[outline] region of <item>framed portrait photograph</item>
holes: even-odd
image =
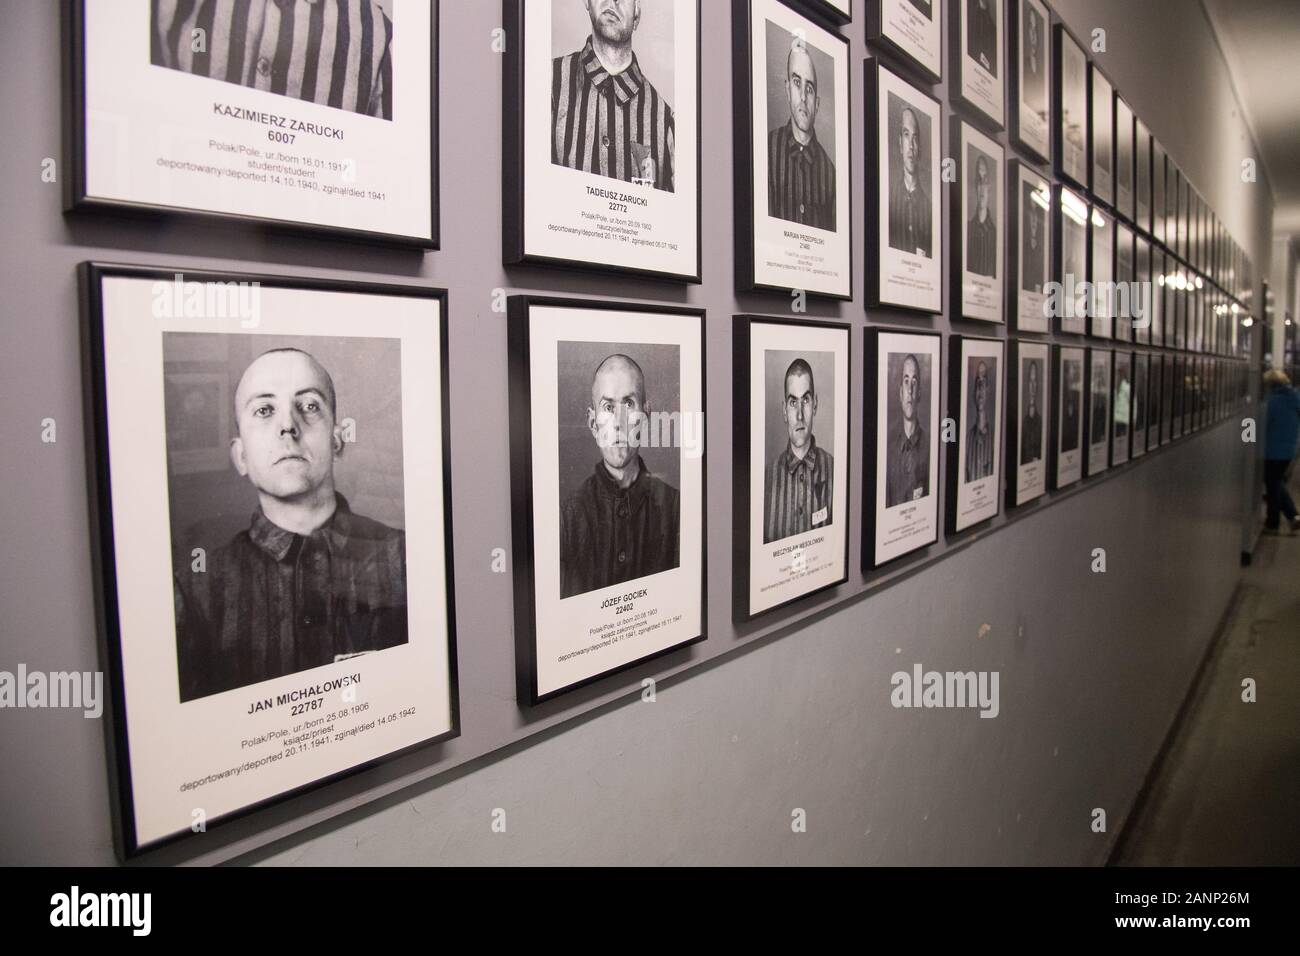
[[[557,298],[513,296],[508,301],[509,387],[517,693],[520,704],[531,706],[615,672],[705,639],[704,313],[700,310]]]
[[[1135,219],[1135,168],[1134,142],[1135,134],[1133,110],[1117,92],[1114,96],[1115,210],[1119,216],[1131,222]]]
[[[1150,240],[1139,234],[1134,241],[1134,269],[1133,280],[1136,284],[1132,288],[1131,300],[1133,341],[1145,345],[1152,344],[1154,330],[1157,323],[1160,304],[1160,286],[1154,278],[1152,268],[1152,246]]]
[[[1166,365],[1165,356],[1160,353],[1149,353],[1149,357],[1147,418],[1147,426],[1144,450],[1155,450],[1161,443],[1164,414],[1163,391],[1164,377]]]
[[[1181,438],[1184,431],[1184,379],[1186,372],[1186,359],[1184,355],[1176,353],[1167,357],[1173,364],[1165,366],[1169,377],[1166,383],[1167,392],[1166,405],[1168,411],[1164,442]]]
[[[1003,59],[1004,40],[1003,0],[955,0],[954,9],[956,14],[951,25],[950,37],[953,62],[953,98],[970,106],[987,122],[1000,130],[1005,124],[1006,69]]]
[[[941,107],[938,101],[895,74],[878,60],[869,58],[865,64],[867,111],[867,155],[876,157],[876,176],[868,175],[867,220],[869,232],[868,248],[875,252],[868,258],[867,305],[889,306],[936,314],[942,311],[942,231],[940,208]]]
[[[1112,85],[1096,64],[1089,62],[1090,158],[1090,193],[1095,200],[1109,206],[1115,205],[1114,146],[1114,91]]]
[[[1054,128],[1054,162],[1057,175],[1064,181],[1081,190],[1086,190],[1089,184],[1088,63],[1084,48],[1076,41],[1062,23],[1054,26],[1054,45],[1053,98],[1056,109]]]
[[[1113,280],[1115,284],[1111,310],[1114,336],[1117,340],[1129,342],[1133,341],[1135,306],[1140,309],[1140,290],[1133,285],[1135,278],[1135,233],[1128,224],[1116,219],[1114,223],[1114,235],[1115,239]]]
[[[343,0],[329,3],[233,2],[226,0],[69,0],[68,146],[71,171],[65,194],[67,209],[243,221],[345,238],[428,248],[439,246],[438,125],[438,0]]]
[[[733,601],[735,618],[742,621],[847,581],[850,406],[850,326],[840,323],[737,316],[734,329],[735,368],[734,515]]]
[[[1151,211],[1152,207],[1152,176],[1151,135],[1145,124],[1139,119],[1135,118],[1135,144],[1134,151],[1136,168],[1134,186],[1135,225],[1140,232],[1150,235],[1152,231]]]
[[[869,43],[882,49],[918,73],[929,83],[936,84],[942,81],[942,56],[941,52],[944,0],[866,0],[867,8],[866,38]]]
[[[1088,331],[1091,336],[1110,339],[1114,337],[1114,326],[1111,297],[1106,293],[1114,281],[1115,258],[1115,221],[1094,204],[1091,208],[1089,223],[1089,278],[1092,285],[1093,299]]]
[[[1088,277],[1090,208],[1081,196],[1068,188],[1059,185],[1055,187],[1053,245],[1055,252],[1055,280],[1061,290],[1056,310],[1058,332],[1082,335],[1087,331],[1089,301],[1087,281]],[[1045,307],[1052,308],[1050,296]]]
[[[1113,354],[1110,349],[1088,348],[1088,383],[1086,428],[1088,436],[1087,446],[1086,473],[1089,477],[1099,474],[1109,467],[1111,427],[1111,389]]]
[[[865,330],[864,363],[868,392],[875,400],[864,420],[864,504],[863,569],[877,567],[938,541],[939,455],[941,334],[869,327]]]
[[[849,42],[804,14],[791,0],[733,0],[733,64],[735,69],[736,279],[738,289],[798,290],[839,299],[853,298],[849,68]]]
[[[1053,452],[1051,464],[1051,484],[1054,489],[1065,488],[1081,480],[1083,476],[1084,401],[1084,388],[1086,353],[1082,347],[1053,345],[1053,379],[1055,386],[1052,392]]]
[[[1043,163],[1051,161],[1052,99],[1052,79],[1050,55],[1050,14],[1042,0],[1008,0],[1011,43],[1009,48],[1015,61],[1011,76],[1012,122],[1009,129],[1015,142]]]
[[[1022,332],[1046,333],[1050,331],[1048,299],[1048,289],[1053,261],[1052,242],[1053,191],[1050,183],[1035,172],[1033,168],[1019,161],[1012,161],[1008,173],[1008,203],[1009,249],[1014,250],[1015,262],[1008,270],[1008,286],[1016,329]]]
[[[698,0],[667,0],[646,4],[631,0],[503,0],[503,18],[509,39],[503,59],[503,260],[507,266],[527,262],[631,274],[691,283],[701,282],[700,207],[700,44]]]
[[[949,415],[957,426],[958,441],[948,443],[946,514],[947,534],[959,533],[998,514],[1001,502],[1002,424],[1004,407],[1003,382],[1004,378],[1005,344],[1003,340],[954,335],[949,337]]]
[[[1129,351],[1115,351],[1113,359],[1112,394],[1112,440],[1111,461],[1112,467],[1126,463],[1130,457],[1130,447],[1133,403],[1133,353]]]
[[[93,450],[91,506],[103,659],[112,692],[116,839],[124,858],[190,834],[196,820],[208,828],[262,804],[458,732],[448,425],[446,294],[431,288],[84,263],[81,268],[86,413]]]
[[[960,185],[951,197],[952,235],[961,239],[952,249],[953,302],[959,303],[959,313],[963,318],[1004,323],[1003,299],[1006,275],[1003,258],[1005,235],[1004,152],[1002,146],[959,117],[952,117],[952,138],[958,157],[957,181]]]
[[[1131,419],[1130,459],[1141,458],[1147,452],[1148,428],[1150,415],[1149,388],[1150,354],[1146,352],[1136,352],[1133,356]]]
[[[1007,483],[1007,501],[1010,508],[1024,505],[1046,493],[1048,480],[1047,452],[1049,447],[1048,404],[1051,394],[1049,344],[1011,339],[1008,371],[1007,464],[1009,479]]]
[[[1151,157],[1151,228],[1153,239],[1164,247],[1166,243],[1167,199],[1166,184],[1167,180],[1166,157],[1163,146],[1152,136],[1150,141]]]

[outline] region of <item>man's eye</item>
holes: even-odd
[[[256,417],[264,418],[269,416],[272,412],[271,406],[267,405],[262,405],[255,408],[252,414]]]

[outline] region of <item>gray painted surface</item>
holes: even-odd
[[[280,862],[1100,862],[1230,595],[1237,573],[1244,456],[1235,428],[1225,424],[953,544],[933,547],[922,574],[913,563],[865,581],[855,568],[861,535],[852,530],[850,583],[817,600],[738,629],[730,623],[731,319],[733,312],[779,313],[788,299],[732,292],[730,12],[724,3],[704,3],[704,285],[693,288],[500,265],[499,59],[489,47],[499,8],[476,0],[444,0],[442,45],[443,251],[424,255],[231,228],[61,216],[60,186],[39,183],[40,160],[60,156],[59,37],[55,5],[5,0],[0,63],[19,94],[0,99],[1,155],[9,177],[0,196],[4,309],[0,373],[4,552],[0,559],[0,669],[83,670],[95,668],[74,265],[90,257],[161,265],[422,282],[450,288],[453,481],[463,735],[160,853],[154,860],[213,862],[243,855]],[[494,288],[690,303],[708,309],[709,641],[526,714],[515,705],[510,580],[489,572],[491,550],[510,543],[504,315],[490,311]],[[111,863],[113,859],[102,728],[72,711],[1,712],[0,862]],[[1202,178],[1191,151],[1217,152],[1236,129],[1226,110],[1192,110],[1214,41],[1175,0],[1110,31],[1114,56],[1134,42],[1166,68],[1131,72],[1118,58],[1111,74],[1262,265],[1268,253],[1266,188],[1241,196]],[[889,707],[890,673],[911,667],[1000,670],[1001,716],[981,721],[972,712],[900,711]],[[860,368],[863,265],[862,13],[853,26],[855,303],[810,305],[809,314],[850,320]],[[1087,9],[1133,14],[1130,4],[1061,2],[1080,33],[1088,32]],[[948,330],[947,319],[917,320],[876,311],[871,322]],[[861,443],[855,435],[850,504],[859,519]],[[1108,808],[1110,836],[1090,833],[1091,808]],[[657,703],[639,703],[641,677],[660,679]],[[1108,574],[1088,572],[1091,548],[1107,548]],[[57,419],[58,442],[40,443],[40,421]],[[794,807],[808,811],[808,833],[790,832]],[[507,834],[490,832],[492,809],[507,810]],[[850,396],[860,423],[861,373]],[[963,322],[958,330],[986,335],[987,327]]]

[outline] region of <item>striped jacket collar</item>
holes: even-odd
[[[620,105],[625,103],[639,94],[645,81],[634,52],[631,62],[627,69],[616,75],[607,72],[594,51],[592,40],[590,34],[579,56],[588,80],[591,83],[603,92],[606,82],[610,82],[614,97]]]

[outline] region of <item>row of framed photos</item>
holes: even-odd
[[[299,790],[459,732],[450,468],[447,294],[422,287],[85,263],[82,268],[85,391],[102,658],[110,687],[119,846],[130,856]],[[517,689],[520,706],[531,706],[706,637],[706,370],[703,310],[514,295],[508,302],[510,445]],[[998,514],[1004,500],[1017,507],[1215,419],[1244,388],[1242,363],[1196,356],[1012,341],[1009,369],[1003,339],[949,336],[949,423],[941,421],[942,335],[870,327],[864,345],[864,570],[919,551],[939,538],[940,432],[947,428],[947,531],[956,535]],[[734,331],[735,619],[746,620],[848,580],[853,359],[849,324],[738,316]]]

